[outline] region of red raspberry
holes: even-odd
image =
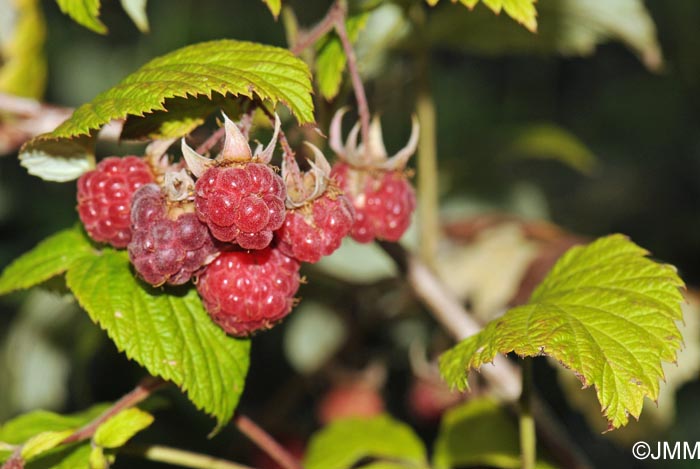
[[[130,210],[133,193],[140,187],[153,181],[153,176],[147,164],[137,156],[128,156],[123,158],[117,157],[109,157],[102,160],[95,169],[84,174],[79,178],[77,195],[79,216],[87,232],[95,241],[108,243],[117,248],[125,248],[131,239],[130,218]]]
[[[335,387],[331,389],[326,393],[317,406],[316,413],[318,419],[321,424],[326,425],[334,421],[347,418],[369,418],[382,413],[385,409],[384,401],[381,395],[377,389],[369,385],[362,383],[347,383]]]
[[[336,163],[333,167],[331,174],[345,193],[352,201],[355,211],[355,220],[353,228],[350,234],[352,238],[361,243],[367,243],[377,239],[395,242],[399,240],[408,228],[411,221],[411,216],[416,206],[415,192],[402,171],[391,171],[375,170],[367,171],[356,169],[345,163]]]
[[[299,262],[282,254],[277,248],[268,247],[261,250],[224,252],[203,271],[197,282],[197,289],[209,314],[227,333],[238,336],[244,336],[261,329],[268,329],[291,312],[294,302],[294,295],[298,289],[300,281],[299,272]]]
[[[134,195],[131,217],[133,235],[128,247],[129,257],[136,270],[143,279],[151,285],[157,286],[167,283],[173,285],[184,284],[218,253],[214,243],[205,225],[200,222],[194,213],[182,213],[173,220],[168,217],[168,205],[159,187],[152,183],[142,187]]]
[[[274,231],[281,227],[285,216],[285,204],[286,191],[283,180],[266,164],[248,163],[241,166],[231,167],[211,167],[197,180],[195,197],[196,213],[200,220],[208,225],[214,237],[222,241],[236,243],[245,249],[263,249],[271,242]]]
[[[314,263],[319,261],[321,257],[329,255],[339,248],[343,238],[348,234],[353,225],[354,213],[352,205],[346,196],[342,194],[333,194],[326,191],[322,196],[313,200],[299,208],[287,211],[284,225],[277,232],[279,240],[279,249],[285,254],[304,262]]]

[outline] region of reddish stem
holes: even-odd
[[[285,469],[303,469],[301,465],[293,455],[292,455],[264,430],[246,416],[242,415],[238,415],[234,418],[234,422],[239,431],[245,435],[262,450],[266,453],[280,465]]]
[[[100,425],[113,416],[126,409],[134,406],[141,402],[151,395],[154,392],[168,383],[160,378],[149,376],[141,381],[132,391],[125,395],[117,401],[101,415],[82,428],[72,434],[62,441],[62,444],[67,444],[82,441],[92,437],[94,433]]]
[[[342,13],[336,20],[335,27],[337,33],[340,39],[346,56],[348,68],[357,102],[362,140],[365,150],[368,148],[369,137],[370,115],[367,99],[362,81],[358,69],[356,57],[347,33],[345,22],[346,13],[344,9],[341,9]]]
[[[203,143],[198,146],[195,150],[198,154],[202,155],[206,153],[218,143],[224,136],[225,132],[225,128],[222,126],[209,136]]]
[[[294,55],[298,55],[334,28],[338,17],[345,17],[344,12],[336,1],[331,7],[325,17],[314,27],[309,31],[303,34],[300,34],[301,39],[296,42],[290,49]]]

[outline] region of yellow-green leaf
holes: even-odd
[[[178,385],[195,405],[216,418],[220,426],[229,421],[242,393],[249,364],[250,340],[229,337],[210,319],[194,287],[184,291],[165,291],[153,288],[137,280],[131,268],[127,253],[105,247],[99,254],[81,258],[71,266],[66,276],[67,285],[90,317],[104,329],[120,351],[144,366],[152,375],[159,376]]]
[[[281,10],[281,0],[263,0],[263,1],[267,6],[270,11],[276,19],[277,19]]]
[[[137,408],[130,408],[120,412],[107,420],[98,427],[93,437],[93,442],[97,445],[103,448],[117,448],[122,446],[137,433],[150,426],[154,419],[152,415]]]
[[[38,456],[43,453],[52,449],[59,445],[62,441],[73,433],[73,430],[65,430],[61,431],[49,431],[40,433],[31,438],[22,445],[21,455],[24,460],[28,461]]]
[[[452,0],[454,4],[458,1],[472,10],[476,5],[480,1],[496,14],[500,14],[501,11],[505,11],[509,16],[532,32],[536,32],[538,27],[537,22],[537,12],[534,5],[536,0]],[[440,0],[426,0],[429,5],[433,6],[437,4]]]
[[[573,371],[585,386],[593,386],[611,429],[627,424],[629,414],[637,418],[640,414],[645,396],[655,400],[659,393],[659,380],[663,378],[662,362],[674,362],[682,340],[676,322],[682,319],[680,304],[683,298],[679,289],[684,285],[672,266],[654,262],[646,257],[648,252],[621,235],[612,235],[599,239],[587,246],[573,248],[563,256],[533,294],[528,304],[511,309],[502,317],[490,323],[479,333],[461,342],[442,356],[440,362],[441,373],[448,383],[461,389],[467,388],[466,373],[492,361],[497,353],[514,352],[521,356],[551,356]]]
[[[21,256],[8,266],[4,270],[0,276],[0,295],[16,290],[28,288],[66,271],[78,260],[83,257],[93,255],[93,247],[81,228],[75,227],[57,233],[38,244],[35,248]]]
[[[99,20],[100,6],[100,0],[56,0],[62,12],[70,16],[73,20],[91,30],[98,33],[103,34],[107,33],[107,27]]]
[[[422,442],[408,426],[385,415],[368,419],[354,418],[340,420],[330,424],[313,436],[306,452],[303,465],[305,469],[350,469],[365,458],[386,459],[393,461],[397,466],[423,469],[427,468],[426,452]]]
[[[521,467],[521,459],[518,430],[515,420],[493,400],[486,398],[477,398],[448,410],[442,417],[439,432],[434,445],[432,469],[451,469],[457,467],[496,467],[506,469],[517,469]],[[536,469],[552,468],[543,461],[537,461]]]
[[[0,92],[35,98],[40,98],[43,94],[45,88],[47,64],[43,49],[46,33],[44,20],[39,0],[9,0],[0,3]]]

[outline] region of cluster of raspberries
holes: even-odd
[[[387,158],[381,140],[357,146],[357,130],[351,131],[346,146],[340,145],[340,113],[331,130],[331,145],[341,159],[332,169],[319,149],[311,146],[315,157],[308,172],[300,171],[293,154],[285,153],[281,173],[270,163],[279,130],[279,119],[270,145],[252,152],[247,138],[237,125],[224,116],[225,139],[221,151],[214,160],[198,154],[182,141],[183,160],[172,164],[161,164],[162,156],[148,151],[146,157],[107,157],[79,179],[77,195],[79,216],[89,236],[96,241],[127,249],[131,263],[141,279],[153,286],[185,284],[193,279],[210,317],[230,335],[245,336],[257,330],[269,328],[291,312],[300,282],[300,262],[314,263],[337,250],[346,234],[363,243],[378,239],[397,241],[407,229],[415,204],[414,192],[405,175],[405,162],[415,149],[414,134],[408,146],[393,158]]]

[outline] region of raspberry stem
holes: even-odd
[[[119,449],[119,453],[127,454],[133,456],[141,457],[148,460],[195,469],[254,469],[249,466],[244,465],[202,454],[162,445],[139,445],[131,444]]]
[[[160,378],[149,376],[141,381],[135,388],[117,401],[108,409],[95,419],[63,440],[61,444],[68,444],[83,441],[92,437],[94,433],[100,425],[113,416],[126,409],[134,406],[146,399],[154,392],[169,383]]]
[[[265,452],[281,466],[285,469],[303,469],[299,462],[281,445],[263,429],[250,419],[244,415],[238,415],[234,417],[234,422],[239,431],[246,436],[262,450]]]

